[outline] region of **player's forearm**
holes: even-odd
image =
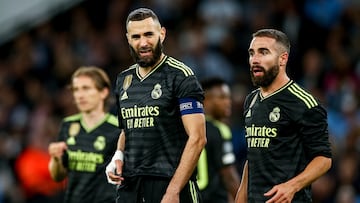
[[[246,203],[247,201],[247,196],[248,178],[248,161],[246,161],[244,165],[242,177],[240,185],[235,199],[235,203]]]
[[[201,138],[196,139],[189,137],[189,139],[184,149],[180,162],[176,171],[166,191],[175,194],[179,194],[182,189],[186,183],[187,183],[191,176],[196,166],[201,152],[206,142],[204,139],[199,139]],[[196,136],[199,137],[201,136]]]
[[[50,174],[53,180],[58,182],[64,180],[67,175],[67,171],[64,167],[62,163],[60,158],[55,157],[51,157],[50,161],[48,166]]]
[[[182,117],[185,129],[189,137],[184,149],[180,162],[170,183],[166,191],[175,194],[180,192],[191,176],[197,164],[200,154],[206,143],[205,126],[205,118],[203,114],[192,114],[190,115],[186,115]]]
[[[119,138],[117,144],[117,150],[119,150],[124,151],[125,147],[125,134],[124,130],[122,130],[119,136]]]
[[[231,166],[227,166],[225,170],[222,170],[221,174],[223,179],[224,184],[228,192],[230,193],[233,200],[235,199],[240,183],[240,179],[238,174],[234,165],[229,165]]]
[[[297,176],[289,180],[287,183],[294,186],[296,191],[298,191],[309,185],[321,176],[323,175],[330,169],[332,160],[329,158],[321,156],[317,156],[309,163],[303,172],[302,172]]]

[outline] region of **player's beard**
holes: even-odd
[[[263,72],[264,73],[262,77],[255,77],[252,71],[251,72],[251,79],[254,86],[264,87],[268,87],[275,79],[277,76],[279,72],[279,67],[278,65],[274,65],[267,70],[264,70],[266,69],[260,66],[257,66],[257,68],[261,68]]]
[[[145,68],[154,66],[159,60],[161,56],[162,52],[162,44],[160,40],[161,39],[159,39],[157,44],[153,50],[151,47],[153,55],[152,57],[140,57],[140,54],[137,52],[135,50],[131,45],[129,45],[130,51],[130,53],[134,60],[140,67],[144,67]]]

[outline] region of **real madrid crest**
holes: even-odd
[[[151,93],[151,97],[154,99],[158,99],[160,98],[162,94],[161,85],[157,83],[158,84],[154,85],[154,88]]]
[[[72,123],[71,124],[68,131],[69,136],[67,140],[67,144],[71,145],[75,145],[76,143],[75,137],[80,131],[80,124],[76,122]]]
[[[130,86],[132,82],[133,75],[127,75],[124,80],[123,82],[123,86],[122,87],[124,91],[123,95],[121,96],[120,100],[123,100],[128,99],[127,90]]]
[[[269,120],[272,122],[277,122],[280,118],[280,109],[279,107],[275,107],[272,111],[273,112],[270,112],[269,116]]]
[[[93,144],[94,148],[99,151],[102,151],[106,146],[106,140],[105,136],[98,136]]]

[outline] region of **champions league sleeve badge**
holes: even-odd
[[[68,145],[75,145],[76,143],[75,137],[80,131],[80,124],[76,122],[72,123],[71,124],[68,131],[69,136],[66,142],[67,142]]]
[[[124,80],[123,82],[123,86],[122,87],[124,92],[120,99],[121,100],[123,100],[128,99],[127,90],[130,86],[132,82],[133,75],[127,75]]]

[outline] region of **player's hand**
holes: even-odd
[[[48,152],[51,157],[59,158],[63,155],[65,150],[67,150],[67,147],[66,143],[62,141],[63,142],[56,142],[50,143],[48,148]]]
[[[293,188],[290,184],[282,183],[283,184],[276,185],[270,190],[263,195],[266,196],[270,198],[266,203],[291,203],[292,200],[296,192],[295,188]]]
[[[115,154],[110,162],[106,167],[106,169],[105,171],[108,182],[108,183],[112,184],[121,185],[121,181],[125,180],[124,179],[122,176],[123,162],[117,155],[116,157],[116,152]]]

